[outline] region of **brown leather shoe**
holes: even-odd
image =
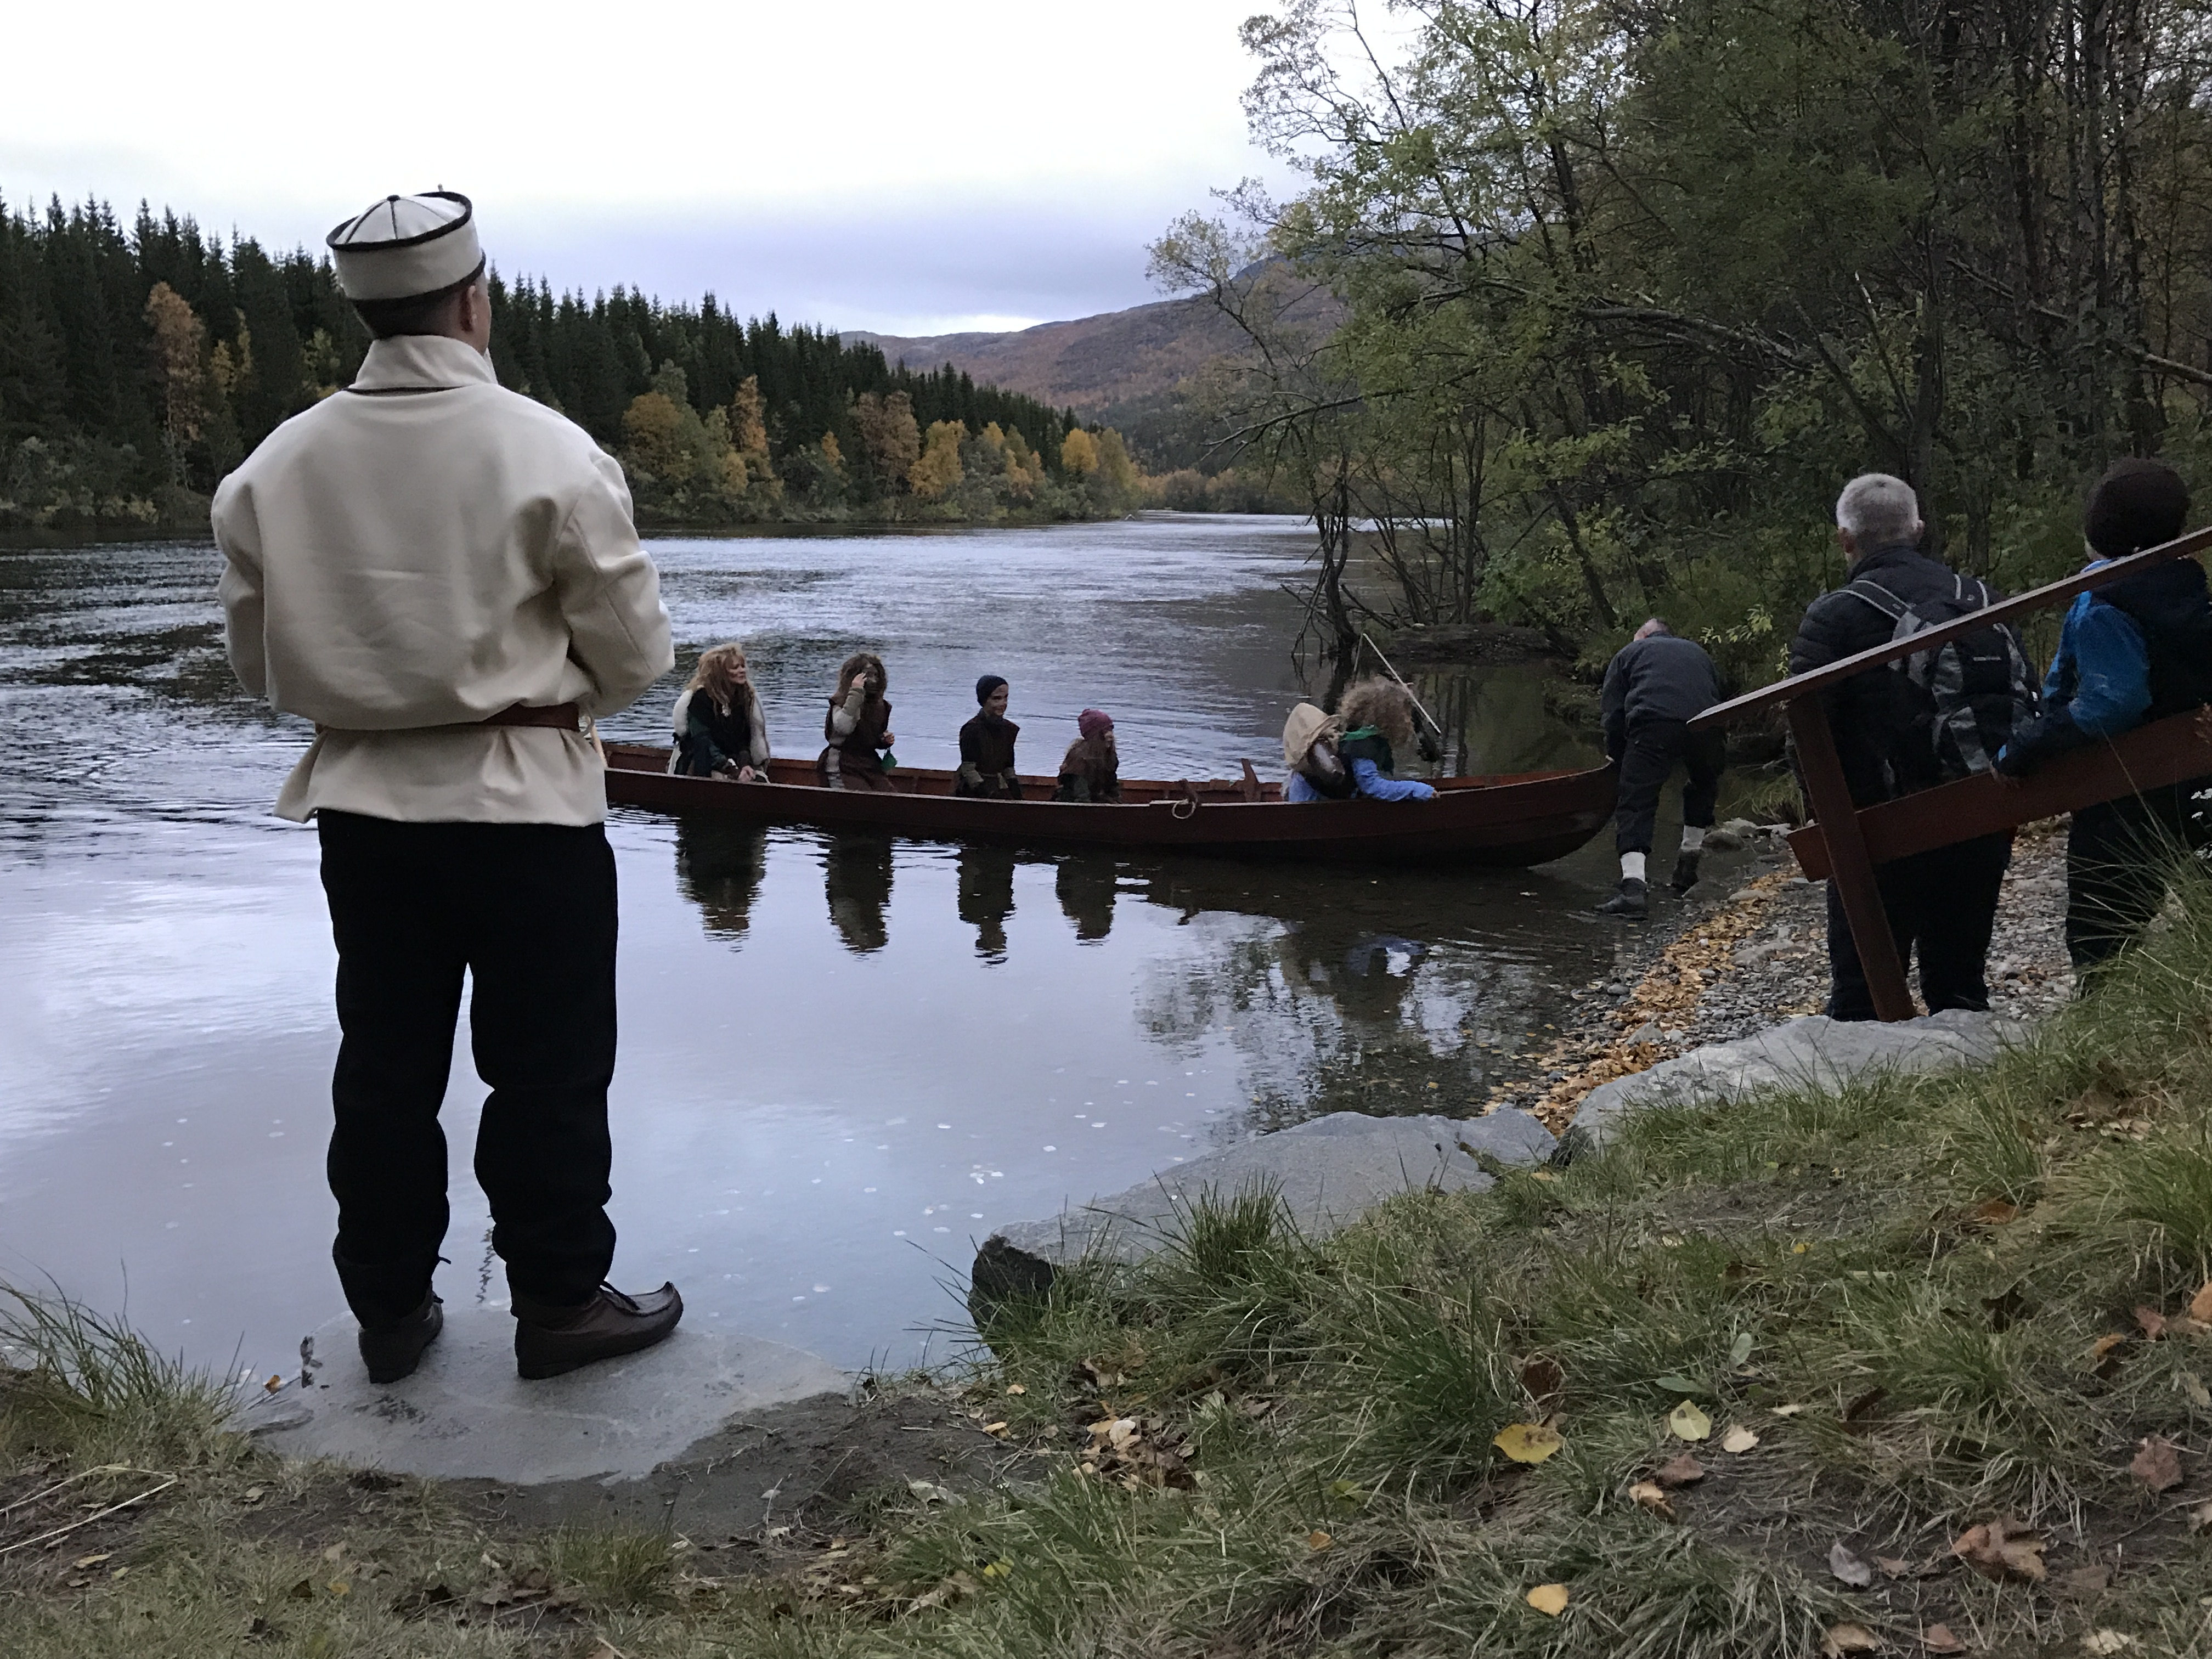
[[[372,1383],[382,1385],[398,1381],[415,1372],[424,1352],[442,1329],[441,1301],[434,1293],[429,1293],[416,1311],[398,1322],[373,1326],[364,1324],[358,1334],[359,1348]]]
[[[538,1303],[517,1296],[512,1307],[516,1320],[515,1350],[520,1376],[532,1380],[552,1377],[603,1359],[641,1351],[662,1340],[676,1328],[684,1310],[681,1297],[672,1283],[665,1283],[657,1291],[634,1297],[603,1284],[589,1302],[573,1307]]]

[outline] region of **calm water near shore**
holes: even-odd
[[[1535,872],[1403,875],[1218,862],[1053,856],[665,819],[621,811],[610,822],[623,884],[622,1051],[614,1097],[618,1283],[679,1282],[699,1323],[793,1340],[848,1364],[915,1358],[924,1325],[954,1320],[972,1242],[1253,1132],[1336,1109],[1466,1111],[1498,1063],[1611,962],[1618,934],[1587,913],[1612,873],[1605,844]],[[202,1360],[274,1369],[341,1305],[327,1259],[331,1205],[322,1180],[334,968],[311,834],[267,811],[307,731],[246,699],[223,664],[210,546],[145,544],[0,556],[0,1279],[60,1286]],[[1049,771],[1086,704],[1114,713],[1129,775],[1232,775],[1241,757],[1279,777],[1279,726],[1301,681],[1288,653],[1299,611],[1288,594],[1310,535],[1297,520],[1164,516],[1018,531],[654,542],[683,659],[723,637],[745,639],[780,753],[811,752],[837,662],[863,645],[887,657],[901,760],[949,766],[979,672],[1011,679],[1024,770]],[[1530,671],[1429,675],[1420,684],[1486,771],[1581,763],[1589,746],[1547,721]],[[463,1041],[447,1108],[455,1212],[439,1288],[449,1301],[504,1297],[468,1154],[481,1095]],[[673,685],[606,726],[610,736],[661,738]]]

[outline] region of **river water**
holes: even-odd
[[[1413,874],[1013,852],[755,830],[617,810],[609,823],[622,882],[621,1056],[613,1096],[617,1283],[679,1282],[695,1322],[796,1341],[852,1366],[943,1353],[974,1242],[1253,1133],[1334,1109],[1466,1112],[1504,1058],[1559,1019],[1568,991],[1607,972],[1618,936],[1587,913],[1612,873],[1603,845],[1536,872]],[[135,544],[0,553],[0,1280],[59,1287],[201,1362],[273,1369],[341,1304],[327,1256],[333,1209],[322,1178],[335,969],[311,831],[268,815],[307,731],[246,698],[224,665],[211,546]],[[683,662],[720,638],[744,639],[780,753],[811,752],[837,662],[863,646],[887,657],[901,758],[950,766],[978,673],[1010,678],[1025,770],[1049,771],[1086,704],[1115,714],[1127,775],[1231,775],[1243,757],[1279,777],[1280,723],[1302,681],[1289,653],[1299,611],[1279,584],[1295,579],[1310,535],[1297,520],[1157,515],[1125,522],[1033,529],[654,541]],[[1547,720],[1533,674],[1503,669],[1423,679],[1482,770],[1581,763],[1589,748]],[[449,1302],[504,1297],[468,1158],[481,1097],[463,1035],[447,1110],[455,1205],[439,1288]],[[674,683],[605,727],[611,737],[660,738]]]

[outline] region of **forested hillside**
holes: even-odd
[[[1743,681],[1771,677],[1805,600],[1839,573],[1828,526],[1838,487],[1863,469],[1901,474],[1923,494],[1935,551],[2011,586],[2060,572],[2077,559],[2085,487],[2118,453],[2164,453],[2203,489],[2212,368],[2212,123],[2205,79],[2212,15],[2202,0],[1417,0],[1401,54],[1357,37],[1357,14],[1322,0],[1295,0],[1243,26],[1259,70],[1246,101],[1257,135],[1307,176],[1287,203],[1240,190],[1224,215],[1182,221],[1154,249],[1164,287],[1206,297],[1264,347],[1217,390],[1212,425],[1274,464],[1322,517],[1328,551],[1316,611],[1341,639],[1371,606],[1406,621],[1449,623],[1492,613],[1541,626],[1597,658],[1655,610],[1716,644]],[[1392,574],[1380,587],[1342,582],[1349,531],[1374,520]],[[1340,297],[1343,326],[1300,326],[1296,306],[1308,287]]]
[[[889,366],[880,350],[819,329],[733,317],[712,298],[676,306],[622,289],[586,300],[529,279],[494,278],[494,359],[503,383],[562,410],[622,459],[647,522],[703,526],[787,518],[1080,516],[1127,510],[1135,501],[1136,472],[1114,432],[1079,427],[1073,415],[945,368],[920,373]],[[205,235],[191,219],[142,210],[128,227],[102,204],[65,210],[57,202],[40,215],[0,209],[0,528],[73,532],[139,528],[204,529],[208,493],[272,428],[351,379],[368,339],[323,258]]]

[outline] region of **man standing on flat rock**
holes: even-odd
[[[512,1293],[520,1374],[541,1378],[659,1341],[682,1315],[674,1285],[632,1297],[604,1284],[613,1258],[607,1098],[616,1054],[617,873],[604,830],[604,763],[587,722],[629,704],[672,665],[670,628],[620,470],[582,430],[542,404],[499,387],[489,356],[490,299],[471,202],[443,191],[381,200],[329,236],[340,285],[374,337],[355,383],[278,428],[218,489],[213,507],[231,665],[248,690],[316,724],[315,740],[281,789],[278,815],[317,823],[337,955],[338,1054],[327,1172],[340,1212],[333,1255],[372,1381],[410,1375],[443,1323],[432,1279],[448,1219],[446,1140],[439,1122],[465,975],[471,975],[474,1060],[489,1086],[474,1158]]]
[[[1725,758],[1724,736],[1717,730],[1691,732],[1686,722],[1721,701],[1718,672],[1702,647],[1675,634],[1662,618],[1648,619],[1608,665],[1600,698],[1606,752],[1620,768],[1616,811],[1616,848],[1622,874],[1615,893],[1596,908],[1605,914],[1641,917],[1649,907],[1646,861],[1651,850],[1660,795],[1678,763],[1687,769],[1683,794],[1683,832],[1672,886],[1683,894],[1697,882],[1705,837],[1712,824]]]

